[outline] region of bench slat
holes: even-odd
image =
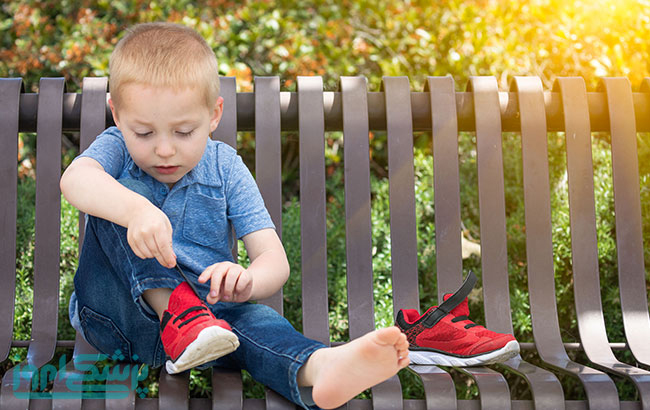
[[[596,224],[591,137],[586,102],[586,90],[584,82],[577,78],[562,78],[558,80],[562,92],[566,126],[566,141],[572,252],[572,257],[575,285],[575,302],[582,342],[586,352],[590,352],[596,357],[606,357],[607,361],[614,360],[610,350],[602,348],[602,342],[606,337],[599,286]],[[595,280],[596,287],[590,285],[590,280]]]
[[[430,92],[434,177],[434,208],[435,222],[437,295],[438,303],[442,303],[444,294],[461,286],[462,280],[461,215],[459,166],[458,155],[458,129],[454,81],[452,77],[429,77],[424,90]]]
[[[220,77],[220,95],[224,100],[222,116],[218,126],[212,134],[212,138],[226,143],[236,149],[237,147],[237,102],[236,81],[235,77]]]
[[[0,235],[2,242],[0,249],[0,279],[3,284],[0,300],[0,311],[4,313],[0,318],[0,360],[3,361],[7,359],[11,348],[13,332],[15,289],[17,207],[17,174],[16,159],[18,155],[18,126],[20,97],[23,87],[21,78],[16,79],[0,79],[0,139],[3,148],[0,152],[0,178],[3,182],[0,186]]]
[[[186,371],[179,374],[171,375],[167,372],[165,366],[162,366],[160,371],[159,382],[159,389],[158,410],[172,410],[189,409],[189,389],[190,371]]]
[[[280,112],[280,83],[278,77],[255,77],[255,173],[258,186],[277,231],[279,237],[282,238],[282,191],[281,168],[281,135]],[[283,310],[282,299],[282,289],[278,293],[260,302],[271,307],[281,314]]]
[[[105,130],[106,126],[105,113],[106,108],[108,79],[104,77],[98,78],[84,78],[83,85],[81,106],[79,153],[85,151],[98,135]],[[84,213],[79,212],[79,252],[81,249],[85,232],[85,220]]]
[[[127,395],[123,398],[118,398],[113,394],[107,394],[104,402],[106,410],[113,410],[134,409],[136,405],[136,394],[135,390],[129,390]],[[113,380],[109,380],[106,384],[106,388],[107,392],[120,392],[124,391],[123,385],[126,384],[128,387],[128,383],[124,383],[123,381]],[[117,363],[111,367],[111,372],[115,371],[122,375],[125,372],[130,371],[130,364],[124,363]]]
[[[650,367],[650,318],[648,314],[648,302],[647,298],[643,249],[642,223],[636,131],[631,85],[627,78],[603,78],[602,84],[607,93],[611,134],[611,141],[616,227],[619,285],[624,328],[629,347],[637,361]]]
[[[63,78],[43,78],[40,84],[39,109],[37,145],[35,228],[34,273],[34,303],[32,325],[32,340],[28,354],[34,362],[48,361],[53,355],[57,337],[60,245],[60,199],[59,180],[61,173],[61,156],[51,154],[61,152],[62,106],[62,96],[65,91],[65,82]]]
[[[499,108],[498,86],[495,77],[472,77],[470,84],[473,91],[476,120],[477,161],[478,173],[478,190],[480,210],[481,264],[485,314],[487,327],[500,333],[513,333],[510,315],[511,311],[509,293],[505,203],[501,124]]]
[[[353,340],[375,329],[374,320],[371,215],[368,109],[367,96],[367,79],[363,77],[341,77],[340,88],[342,95],[344,146],[344,164],[346,232],[347,291],[349,326],[349,338]]]
[[[303,335],[328,345],[330,341],[328,314],[327,246],[326,223],[325,162],[324,133],[323,86],[322,77],[298,77],[297,84],[299,99],[299,130],[300,188],[301,260],[302,284],[302,301]]]
[[[240,370],[231,370],[213,367],[212,370],[212,408],[223,410],[241,410],[243,407],[243,384]]]
[[[280,83],[278,77],[255,77],[255,172],[258,185],[266,206],[275,225],[278,236],[282,239],[282,191],[281,168],[281,135],[280,112]],[[266,403],[267,409],[283,409],[292,407],[288,401],[266,387]],[[282,315],[283,307],[282,289],[274,295],[258,302],[268,305]]]
[[[385,91],[387,123],[388,166],[390,213],[391,259],[393,295],[393,307],[394,315],[402,308],[419,309],[417,239],[415,208],[414,168],[413,149],[413,129],[411,119],[411,106],[409,81],[407,77],[384,77],[382,86]]]

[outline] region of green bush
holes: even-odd
[[[645,2],[632,0],[567,2],[558,0],[492,2],[457,0],[434,2],[418,0],[395,2],[389,0],[289,1],[168,0],[152,2],[133,0],[91,0],[82,2],[67,0],[10,0],[0,6],[0,76],[23,76],[31,89],[40,77],[61,75],[70,80],[70,89],[76,90],[84,76],[107,76],[109,53],[126,27],[140,22],[173,21],[193,27],[203,35],[220,58],[220,74],[237,76],[243,89],[251,90],[253,76],[279,75],[286,87],[293,87],[298,75],[323,75],[328,88],[336,87],[340,75],[366,75],[377,89],[383,75],[407,75],[418,89],[422,89],[424,76],[454,74],[462,88],[470,75],[497,75],[503,88],[507,87],[508,78],[514,75],[539,75],[549,89],[556,76],[584,76],[593,88],[601,76],[629,76],[635,86],[649,73],[647,63],[650,50],[642,39],[649,37],[650,25]]]

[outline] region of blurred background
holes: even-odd
[[[425,76],[452,74],[462,89],[469,75],[496,75],[504,89],[512,75],[538,75],[549,89],[556,76],[584,76],[589,87],[595,87],[599,76],[628,76],[635,86],[649,73],[650,0],[590,0],[584,1],[546,0],[478,0],[396,1],[392,0],[292,1],[165,0],[155,1],[133,0],[5,0],[0,9],[0,76],[22,76],[30,87],[42,75],[65,75],[70,90],[85,76],[107,76],[109,54],[125,27],[139,22],[170,21],[191,26],[203,35],[215,51],[220,62],[220,75],[237,76],[242,91],[249,91],[254,75],[280,75],[286,88],[291,88],[297,75],[322,75],[329,89],[335,89],[340,75],[365,75],[376,87],[382,75],[408,75],[416,90],[420,90]]]
[[[69,92],[79,92],[83,76],[108,76],[109,55],[125,28],[139,22],[170,21],[190,26],[204,36],[219,58],[219,75],[236,77],[239,91],[252,91],[254,76],[278,75],[283,91],[295,91],[297,75],[322,75],[326,90],[336,90],[340,76],[363,75],[369,80],[369,91],[379,91],[382,76],[409,76],[412,91],[423,91],[427,75],[452,75],[458,91],[463,91],[471,75],[495,75],[503,92],[514,75],[538,75],[548,91],[557,76],[582,76],[589,92],[597,89],[600,76],[626,76],[637,92],[642,79],[650,75],[650,0],[561,0],[293,1],[82,0],[4,1],[0,7],[0,77],[23,77],[26,92],[37,92],[40,76],[66,77]],[[515,336],[522,342],[532,341],[527,285],[520,136],[514,132],[503,135],[510,286]],[[334,341],[347,340],[346,269],[343,184],[343,134],[329,131],[325,136],[327,177],[328,255],[331,336]],[[624,342],[618,285],[609,134],[593,133],[593,150],[602,297],[610,342]],[[564,342],[579,342],[573,297],[564,133],[548,133],[555,268],[559,315]],[[376,321],[378,328],[392,324],[389,215],[385,132],[370,133],[372,193],[373,252]],[[35,135],[21,132],[17,165],[20,173],[15,339],[30,339],[34,205]],[[422,311],[436,302],[432,148],[430,133],[414,133],[420,288]],[[298,169],[298,136],[283,132],[283,188],[284,192],[283,237],[293,273],[284,291],[287,318],[300,330],[300,217]],[[459,140],[463,234],[468,243],[480,244],[477,190],[475,134],[461,133]],[[67,305],[77,260],[77,212],[62,199],[60,338],[75,338],[67,317]],[[650,135],[639,132],[638,139],[646,270],[650,272]],[[239,152],[252,170],[254,162],[254,133],[239,134]],[[192,371],[192,396],[210,396],[210,376]],[[407,371],[402,372],[406,398],[424,398],[420,382]],[[477,388],[460,373],[452,371],[460,398],[477,397]],[[471,318],[483,324],[481,282],[470,296]],[[78,154],[76,134],[64,134],[63,166]],[[567,399],[584,399],[582,387],[573,379],[561,377]],[[508,373],[513,398],[530,399],[524,380]],[[616,379],[622,399],[637,400],[634,386],[622,379]],[[467,255],[462,268],[480,273],[480,258],[476,252]],[[263,389],[246,375],[247,397],[263,397]],[[146,382],[151,396],[157,395],[156,372]],[[524,359],[539,365],[535,352],[523,352]],[[616,352],[620,360],[635,365],[632,355]],[[588,363],[582,352],[569,352],[576,361]],[[26,349],[14,349],[14,361],[23,359]]]

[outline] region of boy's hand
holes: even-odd
[[[240,265],[229,262],[221,262],[212,265],[205,269],[198,278],[199,283],[204,283],[210,280],[210,284],[211,290],[207,297],[207,302],[213,304],[220,300],[226,302],[245,302],[249,300],[252,294],[253,280],[252,275]]]
[[[135,254],[142,259],[149,258],[156,258],[161,265],[172,269],[176,264],[176,258],[172,246],[172,226],[167,216],[159,209],[152,204],[134,212],[127,226],[127,239],[130,246]]]

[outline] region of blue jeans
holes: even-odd
[[[74,280],[74,291],[70,304],[70,317],[73,327],[82,334],[87,341],[99,351],[110,356],[119,350],[126,360],[158,367],[164,364],[166,359],[160,336],[160,323],[158,317],[142,298],[142,292],[147,289],[165,287],[173,289],[184,280],[175,270],[163,267],[154,259],[141,259],[134,254],[127,241],[125,228],[100,218],[88,216],[86,222],[86,232],[78,267]],[[289,322],[274,310],[264,305],[248,303],[233,303],[219,302],[213,305],[207,304],[216,317],[228,322],[239,339],[240,345],[236,351],[199,367],[204,368],[215,366],[246,370],[259,382],[274,390],[289,400],[305,408],[315,408],[309,394],[302,394],[297,384],[297,373],[313,352],[326,346],[321,343],[307,338],[295,330]],[[133,180],[120,180],[124,185],[150,199],[152,197],[147,187]],[[195,281],[198,274],[187,276]]]

